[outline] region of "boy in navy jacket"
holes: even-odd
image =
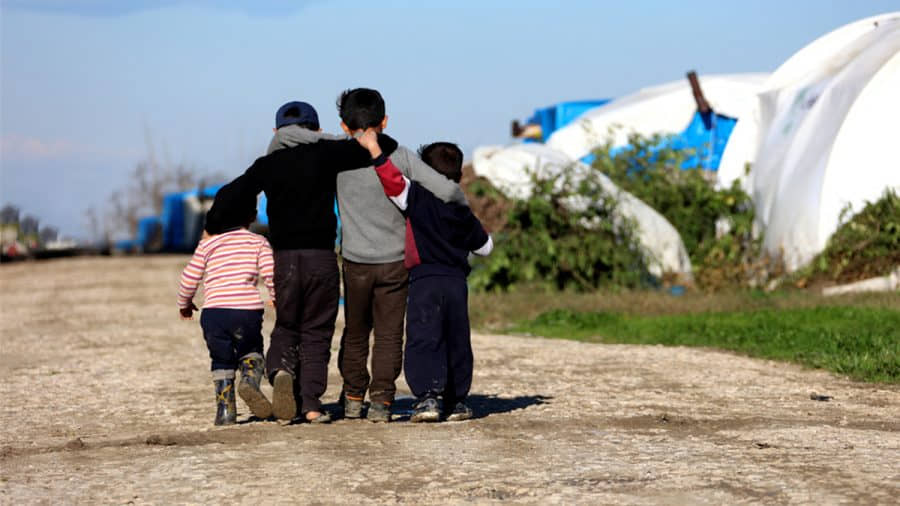
[[[470,251],[479,255],[488,255],[493,247],[492,239],[467,206],[442,201],[418,183],[407,179],[381,151],[373,131],[358,137],[360,144],[369,150],[378,176],[388,197],[406,216],[406,242],[404,263],[409,272],[409,285],[407,313],[407,335],[404,364],[405,378],[417,400],[411,422],[435,422],[441,419],[441,400],[448,421],[471,419],[472,412],[465,402],[471,385],[473,362],[468,314],[466,277],[470,271],[467,258]],[[420,151],[423,161],[456,183],[460,182],[463,154],[455,144],[441,142],[427,145]]]

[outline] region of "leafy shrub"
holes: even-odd
[[[615,149],[608,144],[594,152],[593,168],[606,174],[619,186],[652,207],[661,214],[679,231],[693,265],[697,283],[702,287],[712,289],[731,284],[743,284],[749,281],[759,282],[780,269],[778,263],[763,255],[759,235],[754,233],[754,209],[751,199],[736,182],[729,188],[719,189],[714,185],[715,173],[696,168],[683,169],[685,161],[692,157],[694,150],[679,150],[670,148],[666,138],[658,135],[647,137],[635,134],[630,136],[628,147]]]
[[[474,289],[504,290],[519,284],[539,285],[558,290],[590,291],[604,285],[637,286],[647,280],[646,267],[634,235],[634,224],[616,215],[616,201],[605,193],[592,173],[574,175],[571,166],[554,179],[533,178],[534,188],[530,198],[514,202],[503,230],[496,238],[494,250],[490,256],[476,261],[470,280]]]
[[[815,281],[822,281],[843,283],[887,274],[893,269],[900,265],[900,197],[895,190],[888,188],[880,199],[875,202],[867,203],[861,211],[851,217],[852,209],[848,207],[843,210],[840,221],[842,223],[829,240],[825,249],[804,269],[795,276],[795,281],[800,287]]]

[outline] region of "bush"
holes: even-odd
[[[494,251],[490,256],[476,261],[470,281],[475,290],[505,290],[520,284],[538,285],[557,290],[591,291],[605,285],[635,287],[647,281],[646,267],[634,234],[634,224],[617,216],[615,200],[603,192],[593,173],[575,176],[571,167],[554,179],[534,178],[534,189],[529,199],[514,202],[503,230],[496,238]]]
[[[754,234],[754,209],[751,199],[736,182],[729,188],[719,189],[715,187],[715,173],[698,168],[684,168],[685,161],[693,156],[693,150],[678,150],[670,148],[667,138],[660,136],[646,137],[634,134],[629,137],[629,146],[614,150],[609,144],[595,151],[593,168],[606,174],[619,186],[652,207],[661,214],[679,231],[693,265],[697,284],[704,288],[714,289],[729,285],[761,282],[771,274],[780,271],[779,265],[762,254],[760,234]]]
[[[802,287],[814,281],[844,283],[888,274],[893,269],[900,265],[900,197],[895,190],[889,188],[878,201],[866,204],[860,212],[850,217],[853,211],[849,206],[843,210],[840,221],[842,223],[829,240],[825,249],[810,264],[795,275],[795,283]]]

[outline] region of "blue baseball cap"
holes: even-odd
[[[317,112],[310,104],[304,102],[294,101],[285,104],[280,107],[276,113],[276,128],[280,128],[287,125],[294,124],[308,124],[314,127],[313,129],[319,129],[319,122]]]

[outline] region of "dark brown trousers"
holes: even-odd
[[[345,326],[339,354],[339,368],[344,381],[343,394],[357,398],[364,398],[368,390],[370,401],[392,403],[396,392],[395,382],[402,369],[403,336],[408,287],[408,273],[402,261],[383,264],[360,264],[343,259]],[[374,329],[374,342],[372,349],[372,369],[371,378],[368,370],[369,336]]]
[[[300,249],[296,250],[275,250],[274,255],[274,275],[276,310],[276,321],[266,359],[267,375],[271,383],[277,370],[284,370],[294,376],[294,392],[299,412],[321,411],[320,397],[325,391],[327,383],[327,371],[339,302],[339,275],[335,253],[331,250]]]

